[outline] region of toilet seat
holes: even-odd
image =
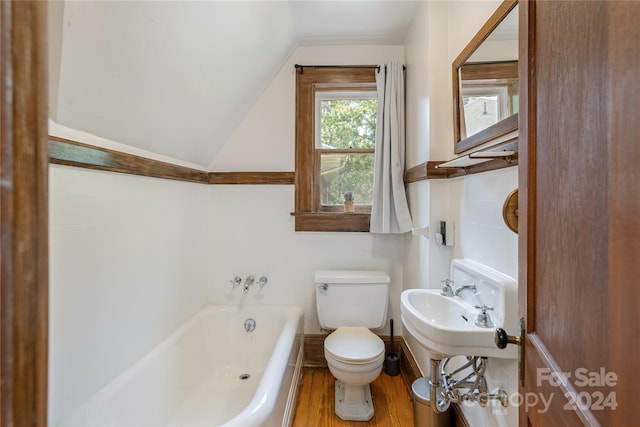
[[[373,333],[368,328],[362,327],[339,327],[325,339],[324,347],[326,356],[329,356],[336,360],[344,363],[357,365],[362,364],[367,364],[378,361],[384,357],[385,348],[382,339]]]

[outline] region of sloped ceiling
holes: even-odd
[[[50,117],[58,124],[149,151],[205,166],[209,164],[229,138],[251,106],[293,50],[300,45],[369,44],[401,44],[419,2],[358,0],[350,1],[84,1],[52,2],[50,6]]]

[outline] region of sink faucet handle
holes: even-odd
[[[443,283],[442,292],[441,290],[441,295],[449,297],[453,297],[454,296],[454,292],[452,286],[454,284],[453,280],[451,280],[447,278],[444,279],[440,281]]]
[[[237,276],[236,276],[231,280],[229,281],[233,288],[234,288],[239,285],[240,285],[242,281],[241,277]]]
[[[481,310],[482,314],[487,314],[485,313],[489,310],[493,311],[494,309],[494,307],[490,307],[484,304],[481,306],[476,305],[475,308]]]
[[[481,311],[478,315],[476,320],[474,323],[476,326],[484,328],[490,328],[494,327],[494,324],[486,310],[494,310],[494,307],[489,307],[484,304],[481,306],[476,305],[475,307]]]

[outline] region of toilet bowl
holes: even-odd
[[[385,350],[383,341],[368,329],[363,327],[340,327],[326,338],[324,348],[325,357],[330,371],[336,379],[335,392],[335,412],[342,420],[368,421],[373,417],[374,411],[369,383],[375,380],[381,372],[384,359]]]
[[[325,338],[324,353],[331,374],[336,378],[335,391],[335,414],[343,420],[354,421],[368,421],[374,416],[374,408],[369,384],[380,375],[385,357],[385,348],[383,340],[368,328],[379,329],[384,325],[387,313],[389,278],[386,273],[379,271],[324,271],[316,273],[316,302],[320,324],[324,329],[335,330]]]

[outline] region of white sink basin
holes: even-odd
[[[401,314],[404,327],[430,354],[433,359],[440,359],[456,355],[479,356],[505,358],[517,358],[517,346],[510,346],[505,349],[498,349],[494,342],[495,328],[503,328],[508,332],[517,330],[517,287],[515,281],[509,277],[469,260],[454,260],[452,266],[454,283],[458,275],[458,282],[476,283],[477,293],[466,291],[459,296],[448,297],[441,295],[440,289],[406,289],[401,296]],[[488,312],[494,326],[486,328],[474,325],[479,313],[476,305],[486,305],[494,308]],[[494,273],[500,274],[499,278],[492,277]],[[470,273],[469,268],[475,269]]]

